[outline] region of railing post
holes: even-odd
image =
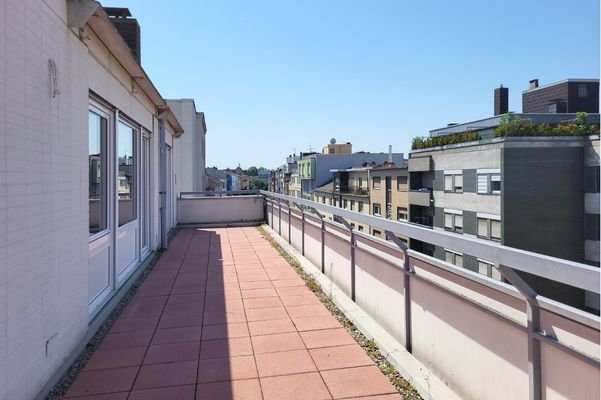
[[[316,209],[313,206],[309,209],[316,215],[320,218],[321,226],[321,271],[325,276],[325,219],[323,215]]]
[[[304,211],[301,205],[295,202],[294,201],[294,205],[300,210],[301,214],[301,253],[304,257],[305,253],[305,216]]]
[[[405,324],[405,348],[410,354],[412,351],[412,327],[411,304],[411,277],[415,272],[411,269],[407,245],[403,242],[392,232],[386,231],[385,234],[390,239],[397,245],[403,253],[404,261],[403,259],[404,287],[404,302]]]
[[[281,213],[282,203],[278,198],[278,233],[281,237]]]
[[[290,201],[287,201],[288,213],[288,241],[290,245],[291,243],[291,205]]]
[[[274,222],[273,224],[274,216],[274,198],[272,197],[270,198],[271,206],[271,228],[273,231],[274,227]]]
[[[352,226],[342,217],[338,216],[334,216],[335,221],[342,223],[349,231],[350,235],[350,240],[349,242],[350,246],[351,280],[351,299],[355,302],[355,289],[356,285],[355,281],[356,277],[355,272],[356,274],[355,268],[356,270],[355,259],[355,252],[356,244],[354,230]]]
[[[540,342],[537,336],[540,332],[540,313],[536,291],[529,286],[513,269],[503,265],[495,264],[495,268],[497,268],[503,277],[508,281],[522,294],[527,306],[528,353],[529,396],[529,400],[538,400],[542,399],[541,366],[541,355]]]

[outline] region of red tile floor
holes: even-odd
[[[245,399],[400,399],[394,388],[354,340],[305,285],[296,273],[255,228],[181,229],[167,250],[163,255],[69,390],[65,397],[69,399],[167,399],[171,400],[204,399],[218,400]]]

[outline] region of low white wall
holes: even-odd
[[[442,261],[412,253],[409,260],[416,273],[411,280],[411,324],[413,355],[429,369],[423,375],[434,374],[460,396],[467,399],[517,399],[528,398],[529,385],[528,372],[528,336],[525,330],[526,321],[525,302],[511,294],[507,286],[491,280],[486,284],[446,270],[449,265]],[[357,247],[355,251],[356,304],[400,343],[405,343],[403,254],[392,243],[357,233]],[[541,349],[542,390],[545,399],[598,399],[600,395],[599,369],[562,350],[543,343]],[[541,330],[555,337],[562,343],[582,353],[599,357],[599,330],[547,311],[541,310]],[[351,295],[349,233],[340,225],[327,220],[325,238],[325,273],[344,293]],[[321,233],[317,225],[319,221],[307,212],[305,224],[305,255],[316,267],[321,268]],[[294,210],[291,217],[291,245],[300,252],[302,243],[300,213]],[[283,205],[281,213],[281,236],[288,238],[288,209]],[[273,230],[279,232],[278,208],[276,203],[274,209]],[[271,205],[268,205],[266,222],[271,223]]]
[[[262,196],[234,196],[230,197],[214,197],[182,198],[177,200],[177,208],[178,224],[216,224],[250,222],[260,222],[264,221],[264,204]]]

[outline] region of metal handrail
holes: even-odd
[[[261,194],[259,190],[240,190],[238,191],[209,191],[187,192],[180,192],[179,197],[180,199],[185,198],[190,198],[213,197],[227,197],[232,196],[253,195],[257,195]]]
[[[497,243],[481,239],[468,237],[458,234],[435,230],[404,222],[398,222],[322,204],[308,200],[266,191],[259,192],[266,197],[276,199],[280,201],[289,201],[327,213],[348,219],[399,235],[404,236],[451,249],[494,262],[498,264],[509,266],[513,269],[525,272],[596,293],[600,293],[600,269],[592,266],[501,245]]]

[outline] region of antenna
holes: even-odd
[[[331,138],[330,140],[330,144],[332,144],[332,145],[336,144],[336,140],[335,138]]]
[[[313,151],[312,145],[310,144],[309,143],[308,151],[311,152]]]

